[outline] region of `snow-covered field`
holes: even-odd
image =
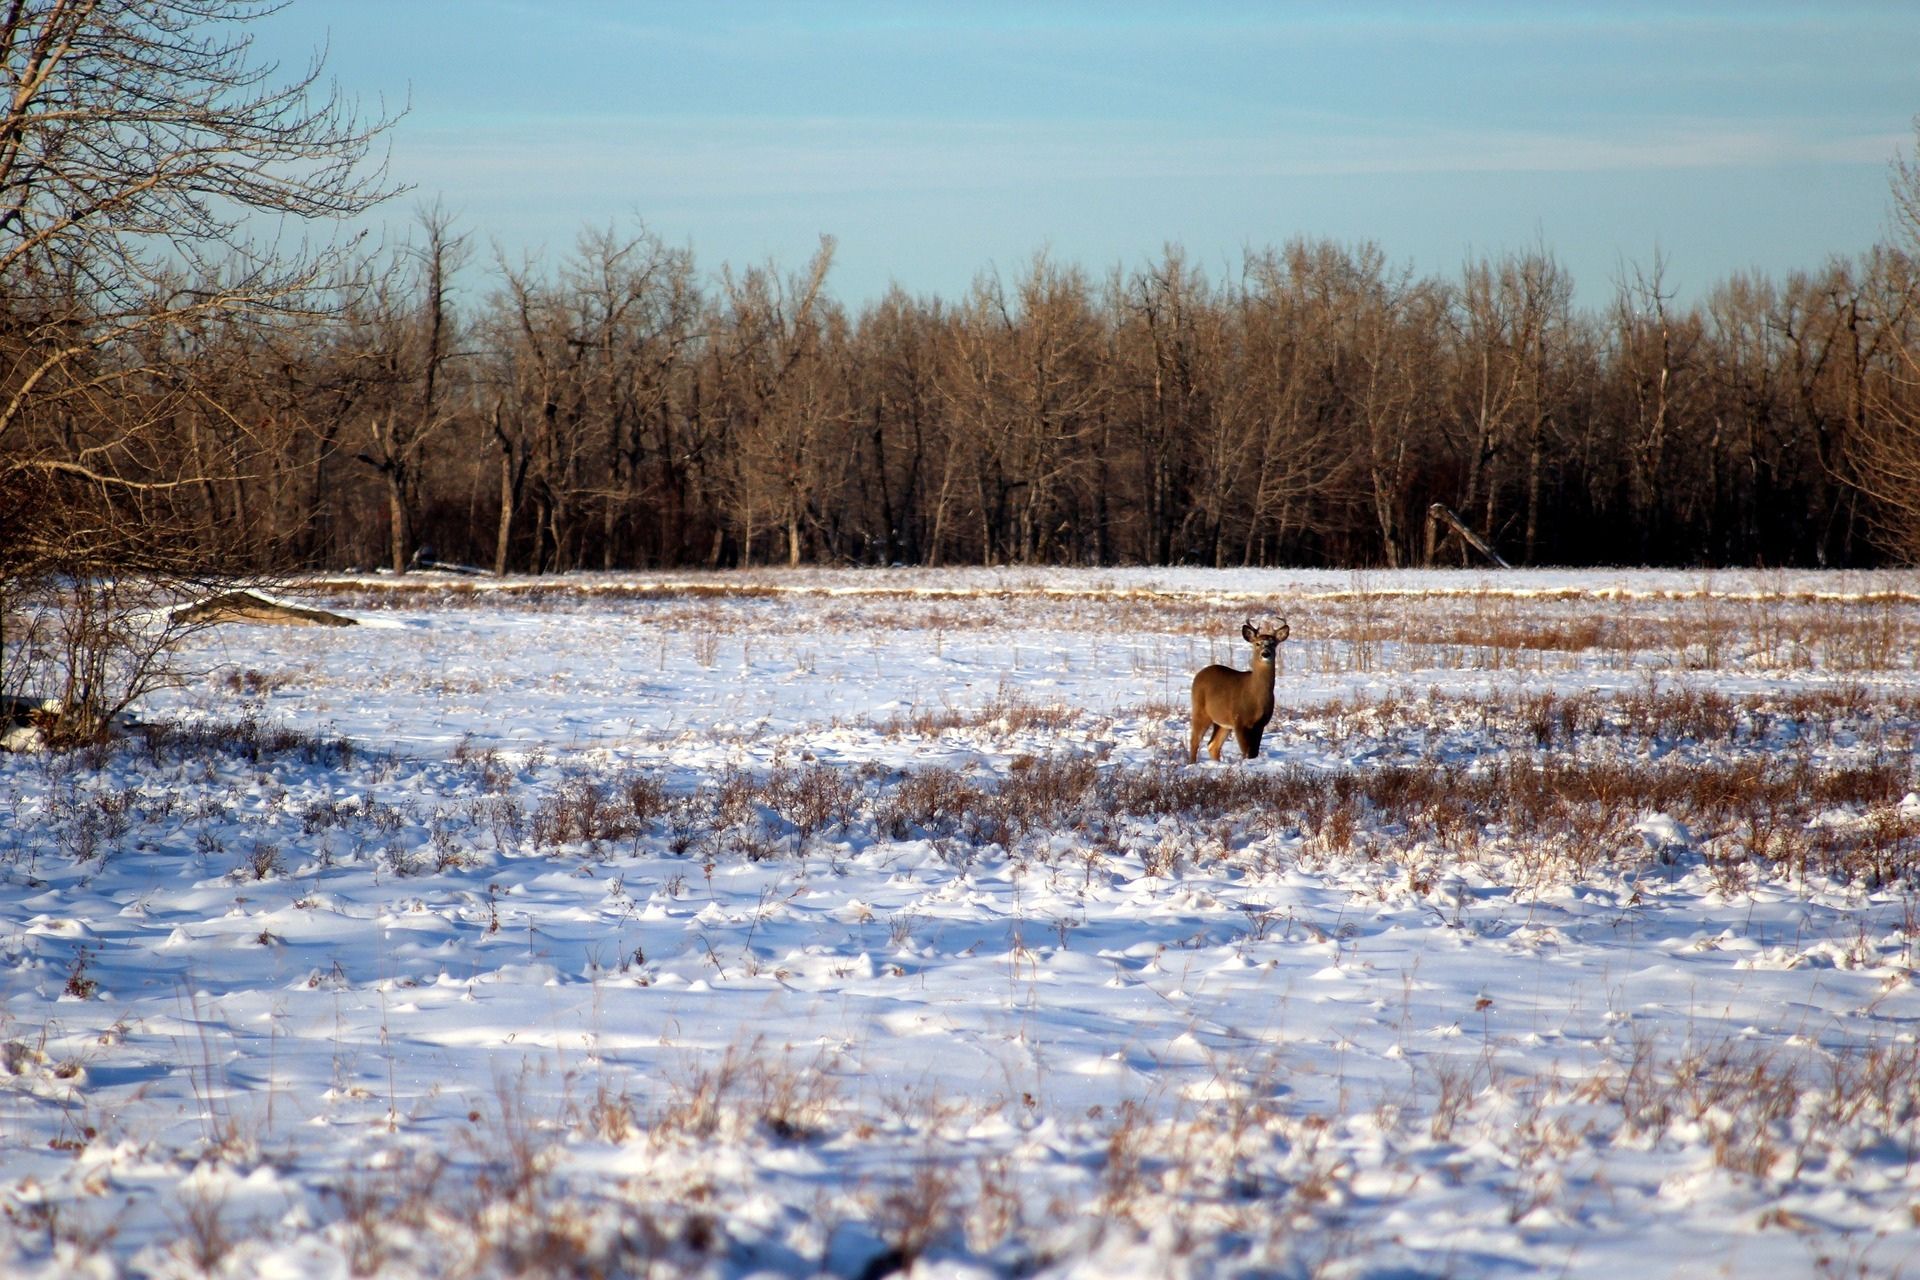
[[[106,753],[0,759],[0,1275],[999,1275],[1858,1275],[1920,1268],[1920,782],[1920,576],[1888,573],[798,572],[504,582],[444,577],[316,583],[315,601],[380,625],[340,630],[221,626],[194,639],[195,681],[141,709],[152,729]],[[1246,665],[1246,616],[1290,619],[1275,717],[1257,761],[1185,764],[1187,682],[1209,660]]]

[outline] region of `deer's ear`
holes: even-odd
[[[1275,635],[1276,641],[1285,641],[1290,634],[1290,624],[1283,620],[1277,629]]]
[[[1243,638],[1250,642],[1256,638],[1257,632],[1250,621],[1243,625],[1242,632]]]

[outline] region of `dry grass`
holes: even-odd
[[[330,1187],[330,1235],[351,1275],[705,1275],[728,1252],[728,1223],[764,1200],[764,1190],[668,1162],[624,1184],[601,1177],[595,1146],[637,1144],[638,1152],[723,1151],[743,1156],[766,1143],[836,1143],[845,1134],[886,1135],[895,1150],[884,1172],[820,1194],[823,1221],[863,1219],[874,1251],[854,1261],[859,1275],[909,1274],[928,1261],[1027,1272],[1056,1257],[1151,1257],[1173,1272],[1218,1264],[1225,1246],[1237,1264],[1288,1275],[1339,1271],[1365,1159],[1354,1152],[1353,1125],[1386,1157],[1378,1174],[1497,1187],[1510,1227],[1569,1212],[1607,1152],[1638,1160],[1680,1142],[1776,1205],[1759,1224],[1797,1228],[1790,1197],[1811,1173],[1827,1177],[1858,1159],[1863,1143],[1905,1142],[1908,1163],[1920,1161],[1920,1052],[1913,1044],[1760,1047],[1734,1040],[1668,1046],[1631,1034],[1570,1074],[1504,1072],[1482,1056],[1440,1057],[1417,1066],[1410,1086],[1339,1112],[1289,1102],[1278,1063],[1251,1057],[1216,1062],[1218,1079],[1245,1083],[1219,1099],[1160,1105],[1124,1098],[1076,1117],[1053,1114],[1031,1098],[885,1104],[877,1114],[853,1109],[839,1091],[836,1063],[772,1053],[759,1041],[733,1046],[673,1082],[649,1124],[632,1096],[601,1081],[590,1106],[537,1115],[522,1104],[525,1082],[502,1082],[491,1104],[470,1113],[468,1138],[443,1155],[398,1148],[362,1162]],[[211,1180],[192,1183],[179,1195],[173,1256],[188,1269],[217,1275],[248,1242],[272,1238],[272,1226],[237,1215]],[[1006,1154],[982,1154],[982,1123],[1004,1109],[1033,1113],[1062,1159],[1041,1184],[1022,1185]],[[100,1250],[108,1241],[27,1205],[6,1207],[8,1223]]]
[[[979,733],[989,741],[1003,743],[1021,734],[1062,730],[1086,718],[1080,710],[1059,704],[1041,704],[1031,701],[1011,681],[1003,680],[993,696],[983,706],[967,708],[945,706],[896,712],[876,726],[878,732],[889,738],[913,737],[938,738],[950,732]]]
[[[399,1148],[382,1154],[329,1188],[338,1213],[333,1231],[352,1275],[433,1274],[460,1276],[682,1276],[702,1273],[721,1238],[710,1215],[660,1187],[657,1195],[611,1194],[605,1183],[568,1176],[570,1145],[580,1134],[571,1114],[535,1115],[519,1100],[517,1083],[502,1082],[492,1108],[471,1112],[466,1140],[444,1156]],[[625,1142],[630,1133],[587,1136],[594,1141]]]
[[[150,758],[156,763],[212,755],[233,756],[255,765],[279,756],[295,756],[306,762],[341,768],[351,767],[357,749],[344,737],[328,737],[297,731],[268,721],[257,715],[247,715],[236,721],[182,726],[164,723],[152,723],[139,726],[139,741]]]
[[[1462,761],[1419,760],[1326,770],[1293,767],[1192,769],[1171,761],[1139,766],[1104,764],[1084,755],[1017,756],[1002,774],[970,777],[941,766],[895,774],[814,763],[762,772],[732,771],[694,799],[664,800],[649,788],[638,806],[606,786],[575,779],[545,801],[531,828],[537,847],[582,846],[658,833],[674,851],[765,860],[834,829],[869,831],[884,840],[926,839],[1013,851],[1030,838],[1077,832],[1097,857],[1119,852],[1128,824],[1157,825],[1157,847],[1231,850],[1217,832],[1299,834],[1303,856],[1411,860],[1411,851],[1514,860],[1533,877],[1574,879],[1601,866],[1634,867],[1652,860],[1699,859],[1736,890],[1745,874],[1827,877],[1870,887],[1920,880],[1920,822],[1898,806],[1920,782],[1910,755],[1886,753],[1836,765],[1806,753],[1759,751],[1727,757],[1646,759],[1628,752],[1538,751],[1535,742],[1593,735],[1630,743],[1669,733],[1687,741],[1752,724],[1712,697],[1662,704],[1656,717],[1630,705],[1602,726],[1585,702],[1534,703],[1532,727],[1508,731],[1521,742],[1513,750]],[[1693,832],[1685,848],[1657,847],[1636,832],[1649,813],[1666,814]],[[1191,833],[1183,841],[1163,825],[1169,819]]]
[[[386,856],[398,874],[434,874],[471,866],[482,849],[599,855],[652,839],[684,857],[764,859],[803,854],[824,838],[924,839],[1053,860],[1060,833],[1077,835],[1089,861],[1139,856],[1161,874],[1204,849],[1219,857],[1268,835],[1297,840],[1297,856],[1433,864],[1448,857],[1511,862],[1526,878],[1560,882],[1603,868],[1697,859],[1734,893],[1756,876],[1822,877],[1873,888],[1920,879],[1920,818],[1900,806],[1919,785],[1913,748],[1920,733],[1920,694],[1848,684],[1737,696],[1685,682],[1640,681],[1624,693],[1518,691],[1501,698],[1403,692],[1284,711],[1269,730],[1269,758],[1367,747],[1365,762],[1338,766],[1185,767],[1172,756],[1132,765],[1073,750],[1014,755],[1001,770],[962,774],[942,765],[900,772],[811,761],[723,772],[681,792],[645,768],[552,771],[533,760],[514,772],[492,752],[455,752],[481,793],[460,807],[419,814],[409,793],[388,804],[377,792],[386,767],[343,742],[278,730],[257,719],[189,730],[150,729],[134,747],[159,767],[190,768],[195,760],[264,769],[280,756],[327,764],[348,785],[291,813],[299,831],[275,826],[269,808],[255,837],[229,851],[215,833],[236,820],[231,804],[183,814],[170,787],[98,788],[78,765],[54,765],[53,810],[35,819],[38,848],[81,864],[101,860],[155,832],[199,829],[199,854],[239,880],[268,880],[296,871],[285,850],[319,844],[320,858]],[[1011,730],[1054,724],[1053,713],[1007,700],[975,714],[971,723]],[[1653,847],[1635,828],[1649,814],[1666,814],[1692,833],[1684,847]],[[405,850],[394,842],[412,826],[430,830],[425,847]],[[1111,722],[1084,711],[1077,718],[1095,737]],[[1172,822],[1143,846],[1139,830]]]
[[[1917,661],[1915,599],[1896,592],[1827,597],[1781,585],[1752,587],[1749,595],[1714,596],[1709,588],[1634,596],[1581,590],[1515,592],[1494,580],[1437,590],[1387,587],[1356,573],[1345,588],[1271,601],[1230,601],[1093,586],[1064,592],[1036,587],[976,594],[874,585],[849,598],[787,580],[775,585],[749,577],[703,582],[563,584],[524,582],[490,585],[397,579],[381,583],[316,583],[316,588],[353,607],[516,607],[546,611],[625,602],[663,634],[691,636],[695,661],[709,668],[719,663],[723,638],[749,631],[761,636],[824,630],[830,634],[954,633],[1002,627],[1210,638],[1233,634],[1248,612],[1287,613],[1295,624],[1290,660],[1317,672],[1399,669],[1555,670],[1574,659],[1626,669],[1653,655],[1679,654],[1692,670],[1718,670],[1736,664],[1776,669],[1861,673],[1913,670]],[[779,607],[798,598],[808,602],[803,612]]]
[[[742,1045],[728,1047],[714,1064],[694,1068],[671,1085],[669,1098],[649,1128],[649,1136],[657,1142],[738,1138],[754,1130],[781,1141],[805,1143],[823,1135],[832,1125],[840,1104],[840,1086],[832,1071],[832,1060],[823,1056],[797,1061],[790,1050],[775,1055],[761,1039]]]

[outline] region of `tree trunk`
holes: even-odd
[[[390,466],[382,472],[387,485],[390,528],[391,569],[397,574],[405,574],[411,550],[412,534],[403,491],[403,477],[397,467]]]
[[[504,576],[507,570],[513,519],[514,496],[512,453],[503,447],[501,454],[500,473],[499,508],[494,565],[495,576]]]
[[[1531,565],[1537,561],[1536,547],[1539,520],[1543,450],[1543,429],[1536,423],[1530,442],[1528,458],[1525,531],[1524,538],[1524,563]]]

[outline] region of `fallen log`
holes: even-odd
[[[331,626],[336,627],[357,625],[357,619],[323,610],[301,607],[270,599],[250,591],[238,590],[223,593],[173,611],[172,621],[183,624],[232,622],[258,624]]]

